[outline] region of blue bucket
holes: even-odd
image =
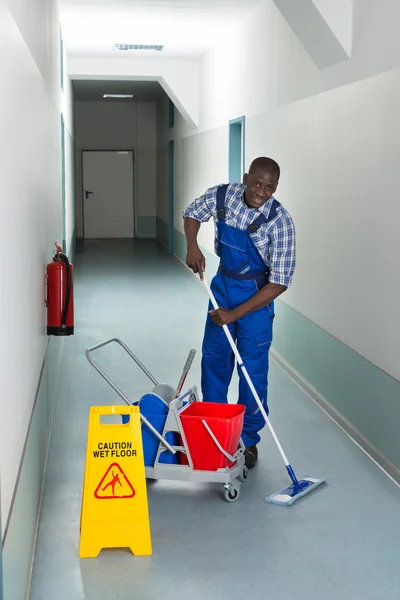
[[[168,412],[168,406],[160,397],[150,393],[143,396],[138,404],[141,413],[162,436]],[[155,461],[160,441],[146,425],[142,423],[142,440],[145,466],[153,467]],[[160,455],[159,462],[165,464],[178,464],[178,454],[174,455],[166,449]],[[169,432],[166,436],[166,440],[172,445],[179,445],[178,435],[173,432]],[[122,415],[122,421],[124,424],[129,422],[129,415]]]

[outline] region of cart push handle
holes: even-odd
[[[119,344],[139,366],[156,386],[158,384],[157,380],[153,377],[132,352],[119,338],[110,338],[110,339],[95,345],[89,348],[85,351],[85,355],[90,363],[122,399],[128,406],[137,405],[137,402],[133,404],[129,399],[107,375],[95,361],[91,355],[92,352],[100,348],[113,342],[115,342]],[[176,451],[162,436],[144,416],[140,412],[140,419],[152,432],[167,449],[175,455]]]
[[[128,354],[153,383],[156,385],[159,383],[140,361],[126,345],[122,340],[114,337],[99,343],[87,349],[85,353],[87,358],[92,365],[100,374],[111,386],[115,391],[121,395],[117,388],[105,374],[104,372],[97,364],[91,356],[92,352],[113,342],[118,343]],[[126,401],[126,397],[120,396]],[[128,403],[131,404],[129,401],[128,399]]]

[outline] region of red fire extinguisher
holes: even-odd
[[[63,252],[60,244],[56,242],[55,245],[57,250],[52,262],[47,265],[46,273],[47,285],[47,335],[62,336],[74,335],[74,318],[73,295],[73,265],[69,262],[68,258]]]

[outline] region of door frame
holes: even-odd
[[[239,183],[242,181],[237,181],[236,171],[238,167],[238,162],[240,164],[241,175],[240,180],[245,172],[245,116],[243,115],[235,119],[229,121],[229,183]],[[237,152],[237,147],[238,135],[240,135],[240,156],[238,161]]]
[[[137,184],[136,169],[135,150],[131,148],[117,148],[119,149],[111,148],[82,148],[81,151],[80,161],[81,173],[81,208],[82,230],[82,239],[85,240],[85,227],[84,204],[84,177],[83,158],[84,152],[132,152],[132,157],[133,165],[132,163],[133,185],[133,210],[134,214],[133,233],[133,239],[136,239],[137,235]]]

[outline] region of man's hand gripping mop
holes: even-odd
[[[296,500],[310,492],[327,480],[326,478],[318,479],[306,476],[304,479],[298,480],[289,462],[277,437],[258,395],[250,378],[232,337],[227,326],[223,324],[223,328],[240,367],[262,414],[284,462],[292,483],[291,485],[274,494],[264,499],[268,502],[280,505],[292,505]],[[218,305],[206,279],[203,274],[203,282],[215,310],[219,309]]]

